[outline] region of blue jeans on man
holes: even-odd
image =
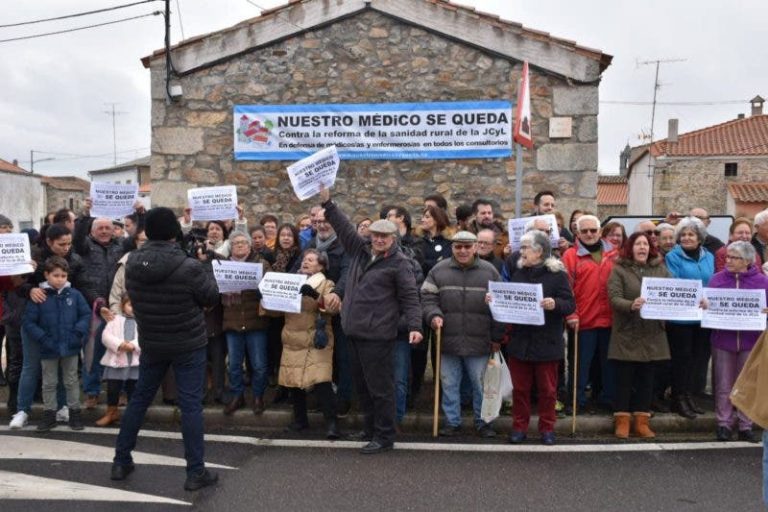
[[[479,429],[485,425],[481,417],[481,411],[483,395],[483,377],[488,359],[488,355],[474,356],[459,356],[448,354],[442,354],[441,361],[442,408],[446,419],[447,427],[461,427],[461,390],[462,374],[467,373],[472,389],[472,398],[475,428]]]
[[[230,388],[233,398],[242,395],[244,391],[243,376],[243,363],[247,352],[253,373],[251,379],[253,398],[261,398],[264,394],[268,384],[268,339],[266,330],[251,330],[249,331],[226,331],[225,335],[227,342],[229,365],[229,380]]]
[[[22,346],[22,354],[23,360],[21,373],[19,378],[17,400],[17,411],[23,411],[29,415],[34,397],[41,374],[41,362],[40,343],[35,341],[31,340],[24,329],[21,330]],[[59,369],[59,381],[57,387],[57,411],[67,404],[65,392],[61,376],[61,369]]]
[[[82,372],[82,382],[83,392],[88,396],[98,396],[101,391],[101,387],[103,368],[100,362],[106,350],[102,342],[102,335],[106,325],[103,319],[100,319],[98,328],[95,335],[92,365],[89,372],[83,365]]]
[[[615,377],[615,371],[612,363],[607,357],[611,328],[580,329],[578,343],[578,358],[577,399],[579,407],[583,407],[587,404],[586,389],[590,376],[590,368],[595,352],[598,351],[600,363],[602,386],[600,395],[598,400],[601,404],[613,407],[616,386]]]
[[[396,341],[394,369],[395,369],[395,382],[396,396],[395,400],[396,406],[396,421],[398,425],[401,423],[406,413],[409,384],[411,356],[411,346],[407,338]]]
[[[132,396],[121,419],[120,431],[116,442],[114,463],[125,466],[132,464],[132,452],[136,445],[138,433],[142,425],[147,410],[153,401],[169,367],[173,368],[177,390],[179,407],[181,411],[181,425],[188,476],[200,474],[204,469],[204,443],[203,400],[207,367],[206,347],[172,356],[153,358],[143,353],[140,359],[139,378]]]

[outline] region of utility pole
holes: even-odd
[[[116,121],[115,119],[117,115],[125,114],[128,112],[116,111],[115,106],[119,103],[105,103],[105,105],[111,106],[111,110],[103,111],[106,115],[111,115],[112,119],[113,143],[113,166],[117,166],[116,136]]]
[[[30,174],[34,173],[34,166],[35,160],[34,156],[35,150],[30,150]],[[46,161],[55,160],[55,158],[51,157],[47,157],[49,158],[38,159],[37,162],[41,162]]]
[[[657,93],[661,85],[659,82],[659,74],[660,64],[683,62],[688,59],[658,59],[656,60],[641,61],[636,64],[639,65],[655,65],[655,75],[653,97],[651,121],[651,128],[649,146],[649,153],[648,176],[650,179],[653,175],[653,161],[652,154],[650,153],[654,139],[654,131],[655,115],[657,100]]]

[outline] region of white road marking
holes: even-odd
[[[664,452],[701,450],[754,449],[761,448],[760,444],[741,442],[679,442],[673,443],[647,442],[608,444],[561,444],[553,446],[543,446],[532,440],[527,444],[520,445],[500,444],[469,444],[421,442],[398,442],[395,446],[395,450],[497,453],[578,453],[623,452]],[[244,436],[207,434],[204,439],[209,442],[233,443],[264,447],[299,448],[319,448],[358,449],[364,446],[364,442],[340,441],[275,439]],[[178,440],[182,438],[180,432],[141,430],[140,437]],[[89,427],[79,433],[96,434],[116,434],[118,429],[108,429]],[[0,431],[9,429],[6,427],[0,427]]]
[[[0,470],[0,500],[64,500],[148,503],[158,503],[189,506],[193,503],[158,496],[127,491],[113,488],[80,483]]]
[[[0,459],[59,460],[86,462],[103,462],[112,463],[115,448],[87,443],[37,437],[17,436],[2,436],[0,444]],[[178,458],[135,451],[133,453],[134,462],[138,464],[185,467],[187,462],[182,458]],[[207,463],[207,467],[225,469],[237,469],[229,466]]]

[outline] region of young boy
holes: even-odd
[[[69,425],[74,430],[83,430],[77,372],[78,366],[78,356],[82,347],[82,340],[89,327],[91,312],[82,294],[71,287],[67,279],[69,270],[68,262],[59,256],[52,256],[46,260],[44,267],[45,282],[41,284],[47,295],[46,300],[40,304],[29,302],[24,315],[23,327],[30,341],[40,344],[43,380],[42,391],[44,407],[44,418],[36,430],[44,432],[56,427],[56,387],[58,383],[58,371],[60,365],[69,411]]]

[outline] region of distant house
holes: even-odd
[[[150,157],[148,156],[131,161],[116,166],[87,172],[93,182],[104,182],[118,184],[133,184],[137,183],[139,186],[139,195],[147,208],[151,207],[151,188],[150,165]]]
[[[623,176],[613,175],[599,175],[597,187],[597,216],[602,220],[612,216],[623,215],[627,215],[628,189],[627,178]]]
[[[751,100],[751,117],[740,116],[736,119],[683,134],[678,134],[678,119],[670,119],[667,138],[648,145],[632,148],[627,158],[625,174],[629,184],[628,215],[662,215],[673,210],[684,212],[693,207],[703,207],[714,215],[750,216],[768,206],[768,115],[763,114],[764,98],[757,96]]]
[[[54,177],[42,176],[42,182],[45,188],[47,211],[53,211],[63,208],[68,208],[76,212],[82,208],[85,198],[90,194],[90,182],[86,180],[72,176]]]
[[[15,232],[21,229],[32,228],[39,229],[46,212],[45,192],[41,182],[41,176],[33,174],[18,166],[17,160],[10,162],[0,159],[0,213],[10,218],[14,225]]]

